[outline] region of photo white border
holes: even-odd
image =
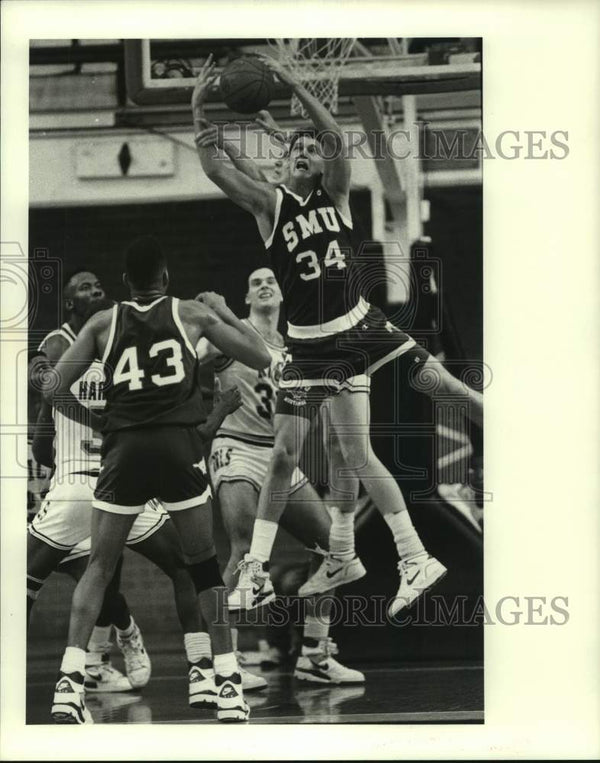
[[[9,0],[2,3],[2,244],[18,241],[27,253],[28,143],[28,39],[285,36],[292,29],[296,35],[382,37],[392,29],[399,37],[482,36],[484,41],[483,123],[487,137],[508,130],[569,130],[569,155],[565,160],[487,160],[484,166],[485,358],[495,377],[486,395],[486,487],[495,497],[486,508],[485,595],[489,604],[505,596],[569,596],[570,621],[566,626],[487,626],[485,655],[486,723],[482,726],[250,726],[231,728],[193,725],[72,728],[24,725],[25,623],[24,481],[2,480],[2,661],[0,758],[13,760],[158,759],[167,760],[293,758],[591,758],[600,755],[599,502],[599,258],[598,233],[600,144],[599,3],[497,0],[493,2],[365,2],[324,0],[295,2],[127,2],[97,0],[93,3]],[[24,394],[15,419],[14,347],[2,341],[2,475],[13,465],[9,425],[26,420]]]

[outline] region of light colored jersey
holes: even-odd
[[[287,348],[264,341],[272,359],[269,368],[257,371],[237,361],[221,355],[204,337],[198,344],[197,353],[200,361],[214,359],[217,389],[224,390],[236,385],[240,391],[243,403],[237,410],[226,417],[218,431],[216,436],[229,437],[251,444],[273,447],[274,441],[273,421],[275,413],[276,394]],[[252,327],[247,318],[243,322]]]
[[[27,508],[28,516],[31,517],[37,513],[41,507],[44,497],[48,490],[50,482],[51,469],[38,462],[33,454],[32,447],[32,443],[28,438],[28,451],[27,464],[28,468],[27,489]]]
[[[101,437],[99,433],[69,418],[54,408],[52,411],[55,429],[54,447],[55,451],[55,480],[60,480],[63,476],[77,472],[98,471],[100,467],[100,457]],[[79,380],[74,382],[70,389],[73,394],[85,408],[100,411],[105,407],[104,388],[105,378],[101,361],[94,361]],[[66,339],[69,345],[73,344],[76,336],[66,323],[61,328],[48,334],[39,346],[39,351],[44,352],[44,345],[50,337],[59,335]]]

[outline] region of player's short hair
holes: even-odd
[[[159,242],[155,237],[147,235],[135,239],[126,250],[125,261],[125,272],[131,285],[140,288],[147,288],[155,284],[160,278],[167,264],[166,259]]]
[[[85,267],[76,267],[78,268],[73,268],[66,272],[65,277],[64,275],[62,284],[63,288],[63,295],[69,287],[72,280],[78,275],[82,273],[90,273],[95,274],[91,268]]]
[[[85,267],[78,267],[67,271],[63,279],[62,284],[62,294],[64,299],[70,298],[71,281],[78,275],[82,273],[91,273],[95,275],[95,273],[93,269]]]
[[[287,148],[287,154],[289,154],[296,143],[301,139],[308,138],[312,138],[319,144],[319,136],[315,129],[305,129],[303,130],[298,130],[292,133]]]

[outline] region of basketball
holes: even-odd
[[[241,113],[254,113],[267,107],[273,95],[274,89],[274,77],[267,67],[257,58],[242,57],[235,60],[226,66],[220,78],[221,93],[224,101],[231,110]]]

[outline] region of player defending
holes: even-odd
[[[78,404],[69,389],[97,357],[101,358],[108,378],[105,390],[106,407],[96,426],[103,434],[102,465],[94,496],[90,562],[74,593],[67,646],[56,686],[52,714],[56,723],[92,722],[84,702],[83,677],[86,644],[102,602],[102,598],[134,521],[148,500],[158,497],[170,514],[179,535],[187,567],[196,588],[202,615],[209,628],[213,651],[219,721],[244,721],[248,716],[235,656],[232,650],[224,591],[213,544],[211,516],[206,505],[210,492],[202,456],[202,442],[196,428],[204,417],[197,379],[196,344],[203,335],[224,352],[259,370],[271,361],[259,336],[240,322],[217,295],[205,294],[201,303],[165,296],[169,281],[165,258],[156,240],[148,237],[137,240],[128,248],[124,278],[132,299],[100,312],[89,321],[55,367],[55,390],[50,382],[44,394],[48,401],[77,409]]]
[[[242,406],[224,420],[213,441],[209,465],[213,485],[217,494],[225,528],[231,544],[230,558],[223,574],[226,585],[233,588],[237,571],[249,550],[257,508],[257,500],[272,456],[274,407],[285,354],[283,340],[277,329],[282,296],[273,272],[268,268],[260,268],[250,273],[246,301],[250,309],[248,318],[243,321],[260,334],[273,358],[270,367],[259,372],[235,360],[225,357],[203,338],[196,351],[202,361],[214,358],[216,379],[219,387],[237,385],[242,397]],[[294,674],[299,680],[324,684],[363,683],[364,674],[345,666],[333,658],[336,648],[329,636],[331,596],[326,599],[309,599],[306,603],[306,614],[301,652],[296,663]],[[282,526],[308,548],[329,548],[330,521],[319,496],[300,470],[296,469],[293,474],[288,506],[281,519]],[[341,584],[360,577],[366,573],[359,559],[355,558],[352,564],[346,565],[348,576]],[[272,587],[266,585],[250,606],[265,604],[274,598]],[[247,674],[246,681],[254,680],[256,688],[267,685],[263,678]],[[230,610],[240,610],[235,592],[230,603]]]
[[[32,449],[37,459],[52,469],[53,473],[45,499],[28,528],[27,549],[27,618],[48,576],[63,561],[62,569],[77,580],[83,574],[77,542],[89,536],[91,503],[100,464],[99,438],[92,430],[51,409],[43,400],[34,432]],[[121,561],[107,589],[100,614],[91,636],[86,655],[85,681],[87,690],[101,692],[124,691],[145,686],[150,678],[151,663],[138,628],[119,589]],[[82,269],[68,275],[64,285],[64,309],[69,318],[59,328],[50,332],[41,343],[30,365],[30,376],[34,388],[41,389],[45,372],[56,363],[73,342],[90,315],[111,305],[97,276],[89,270]],[[102,406],[102,385],[93,370],[73,386],[80,403],[87,407]],[[130,541],[151,534],[162,525],[167,514],[153,511],[143,513],[132,531]],[[124,655],[127,678],[112,666],[108,654],[110,647],[110,633],[114,624],[117,635],[117,643]]]
[[[369,434],[370,409],[369,402],[370,375],[390,360],[401,357],[406,365],[434,375],[439,381],[436,393],[451,393],[468,397],[472,419],[482,423],[482,396],[460,383],[410,337],[392,325],[378,308],[371,306],[362,295],[361,283],[352,269],[352,222],[349,201],[351,163],[345,152],[343,133],[327,109],[279,64],[266,56],[265,63],[299,97],[319,135],[319,141],[298,135],[288,154],[288,184],[275,188],[226,165],[212,146],[203,145],[203,130],[211,128],[204,118],[202,104],[192,100],[200,161],[206,173],[235,203],[253,214],[283,293],[288,323],[287,342],[291,360],[284,369],[277,400],[273,457],[260,496],[249,559],[242,569],[237,589],[240,600],[248,600],[249,589],[269,584],[264,565],[269,559],[280,517],[286,505],[291,478],[314,416],[324,399],[347,466],[352,469],[386,517],[399,553],[400,588],[389,610],[392,616],[445,575],[444,565],[428,555],[411,521],[398,484],[372,451]],[[211,72],[210,60],[198,79],[201,84]]]

